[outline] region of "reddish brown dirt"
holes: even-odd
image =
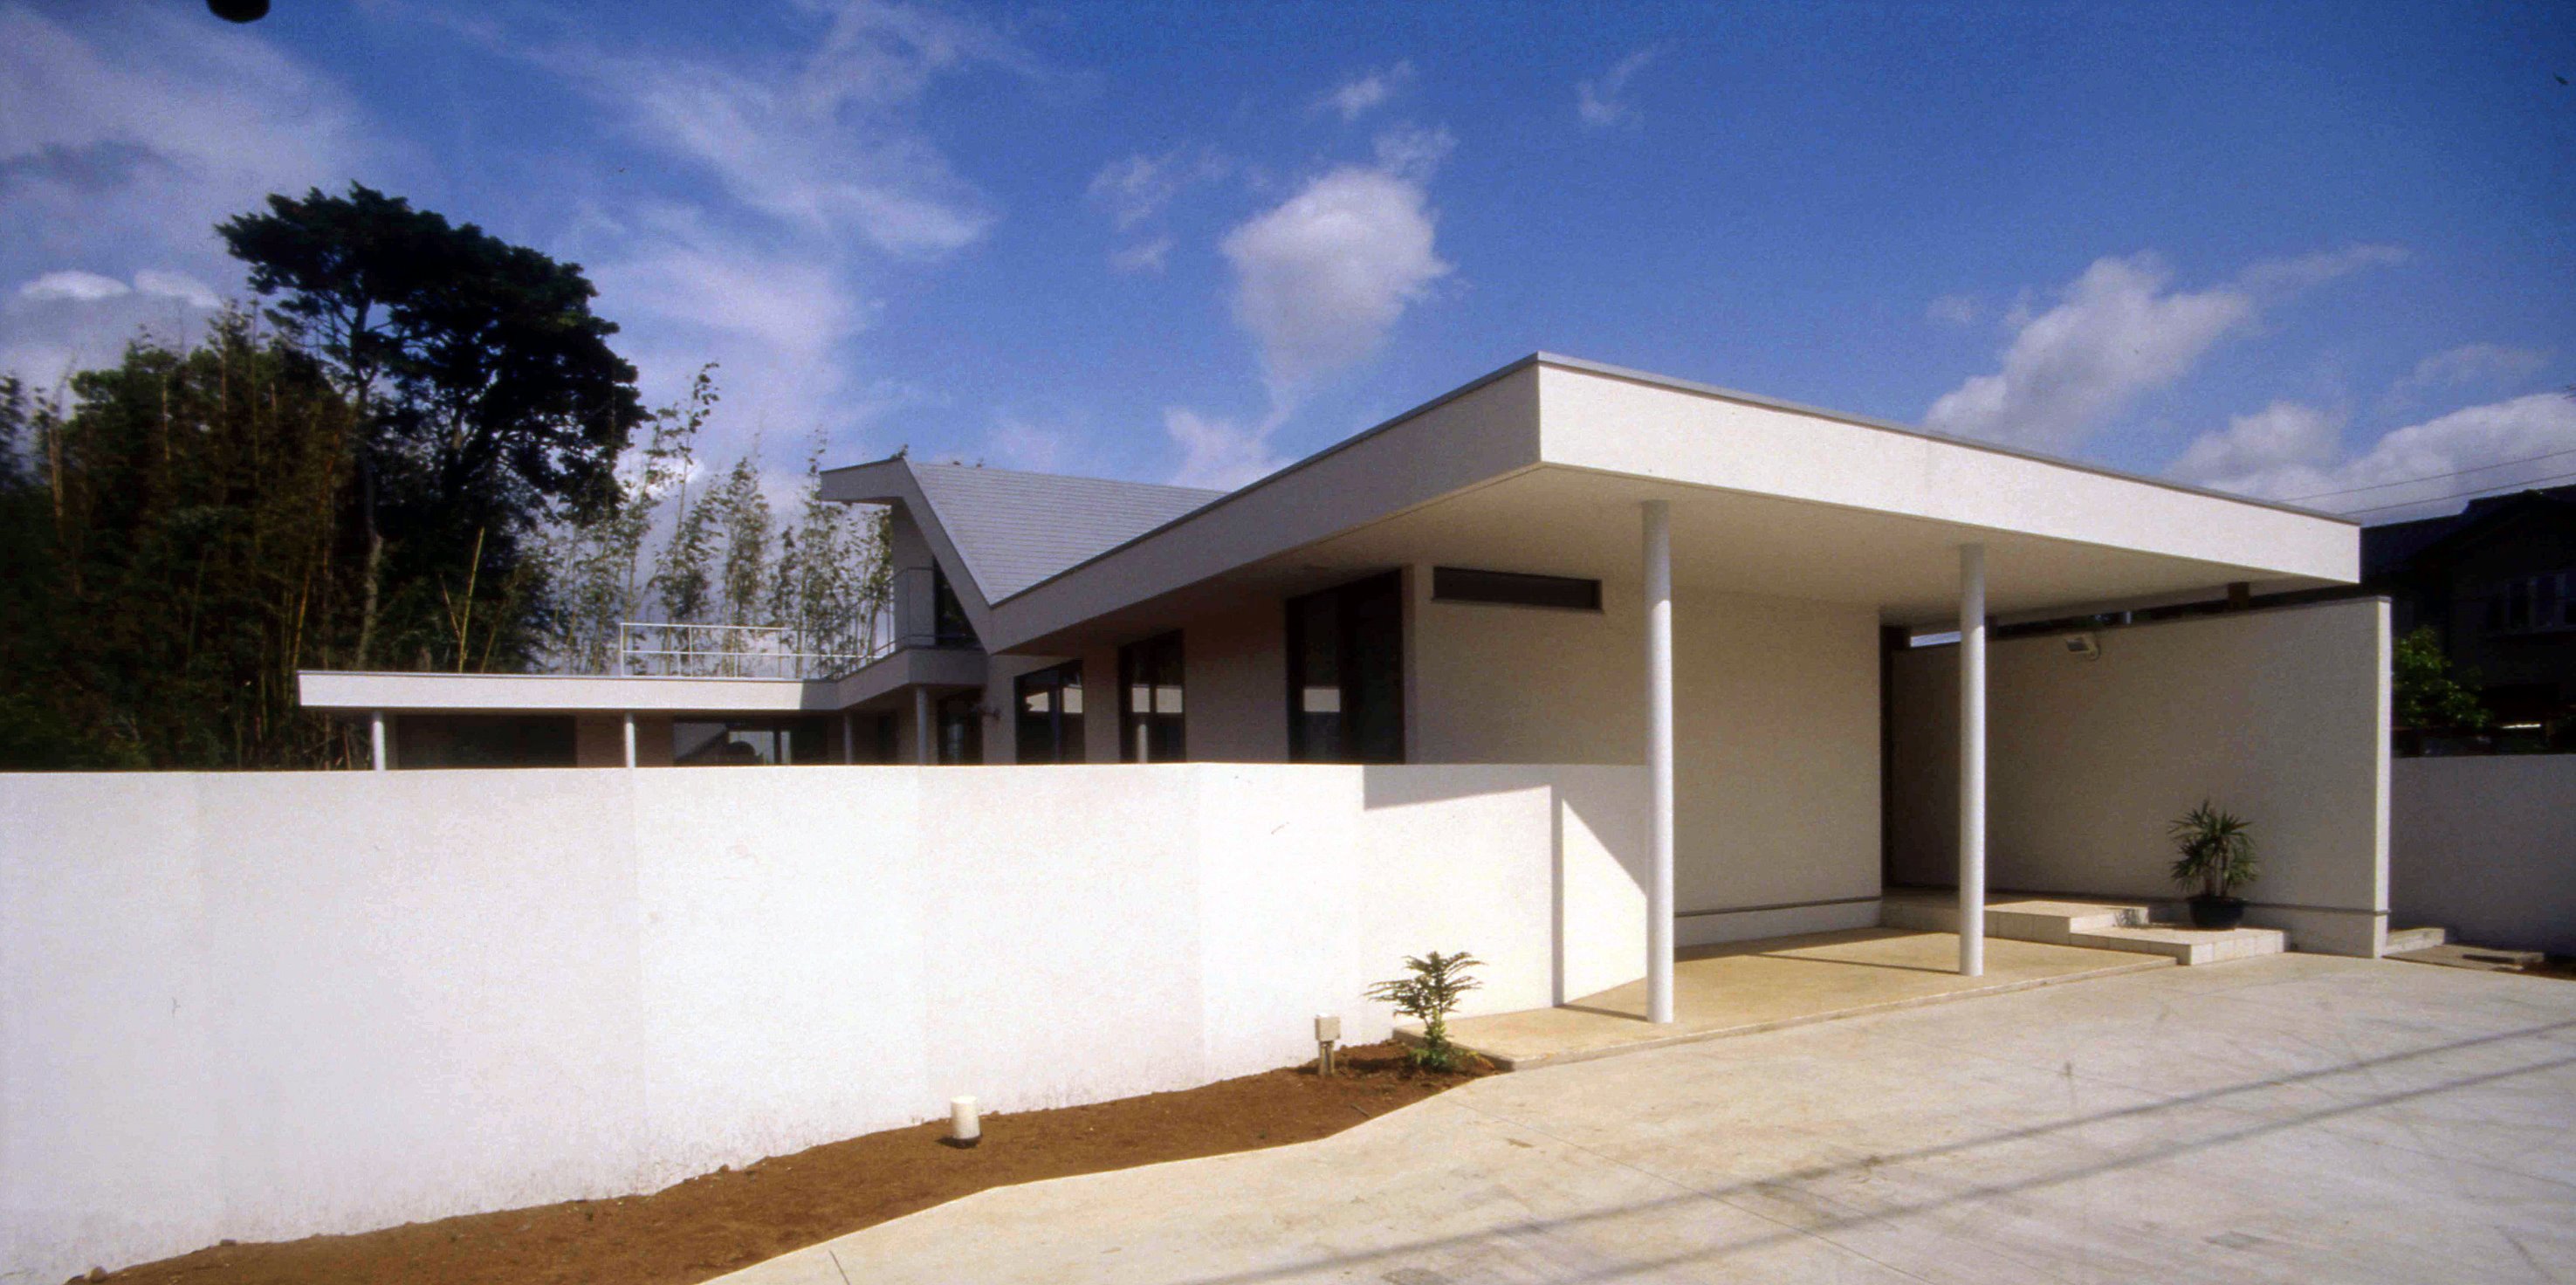
[[[466,1285],[573,1282],[609,1285],[689,1285],[792,1250],[992,1187],[1323,1138],[1474,1077],[1415,1073],[1392,1044],[1345,1050],[1340,1075],[1318,1078],[1310,1066],[1277,1070],[1186,1090],[1053,1110],[987,1115],[980,1147],[961,1150],[944,1145],[945,1121],[857,1137],[703,1176],[650,1195],[573,1202],[280,1243],[222,1245],[112,1273],[115,1282],[185,1282],[189,1285]]]

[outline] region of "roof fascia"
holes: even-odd
[[[824,471],[821,495],[827,500],[851,503],[897,504],[903,508],[922,532],[938,565],[944,570],[980,641],[990,637],[993,607],[973,566],[951,539],[906,456]]]
[[[1679,391],[1931,441],[1971,450],[2047,464],[2117,480],[2358,527],[2363,524],[2351,517],[2194,485],[1984,441],[1939,433],[1913,426],[1562,355],[1540,352],[1516,364],[1537,364],[1674,391]]]

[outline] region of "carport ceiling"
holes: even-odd
[[[2280,588],[2323,586],[2328,580],[2284,580],[2262,570],[1962,526],[1893,514],[1543,465],[1361,528],[1281,559],[1310,569],[1345,567],[1355,570],[1411,561],[1632,581],[1641,576],[1641,501],[1656,497],[1671,501],[1676,582],[1692,588],[1873,606],[1889,624],[1919,625],[1956,618],[1960,544],[1980,540],[1988,546],[1990,612],[2003,615],[2204,590],[2242,579]]]

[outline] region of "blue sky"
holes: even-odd
[[[717,454],[756,448],[783,476],[820,431],[831,463],[913,450],[1004,465],[1230,486],[1539,348],[2153,472],[2390,518],[2443,509],[2448,492],[2575,473],[2576,263],[2576,87],[2576,24],[2544,5],[1086,6],[1055,8],[836,3],[435,5],[427,0],[283,1],[256,27],[221,25],[191,0],[0,6],[0,363],[45,383],[144,326],[181,334],[241,283],[207,229],[268,191],[360,180],[586,266],[658,401],[703,360],[723,364]]]

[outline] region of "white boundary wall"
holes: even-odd
[[[2394,927],[2443,926],[2462,944],[2576,954],[2576,754],[2398,758],[2392,774],[2391,898]]]
[[[2247,889],[2249,922],[2284,928],[2297,950],[2375,957],[2381,952],[2388,901],[2388,604],[2375,598],[2201,616],[2095,632],[2098,658],[2069,655],[2060,633],[1992,643],[1989,658],[1989,888],[2174,901],[2166,823],[2206,798],[2251,820],[2259,847],[2261,878]],[[1956,883],[1958,648],[1944,645],[1898,653],[1891,668],[1890,882]]]
[[[957,1093],[1004,1112],[1184,1087],[1310,1058],[1312,1013],[1339,1012],[1354,1042],[1383,1038],[1390,1016],[1360,994],[1410,952],[1469,949],[1489,962],[1470,1011],[1529,1009],[1631,980],[1643,969],[1642,776],[1636,767],[1199,765],[1151,767],[907,768],[0,776],[0,1280],[50,1281],[234,1239],[265,1240],[647,1189],[714,1168],[936,1116]]]

